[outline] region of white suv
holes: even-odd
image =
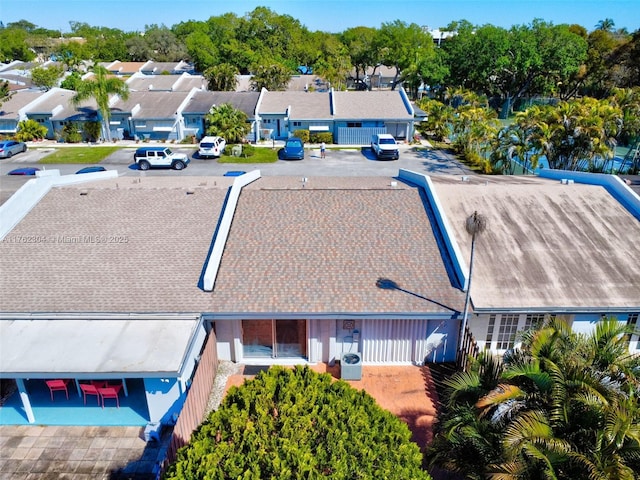
[[[223,152],[226,146],[226,142],[224,138],[217,136],[206,136],[199,142],[199,147],[198,156],[202,158],[211,157],[219,157]]]
[[[134,160],[140,170],[147,170],[152,167],[169,167],[178,170],[184,169],[189,163],[189,159],[185,154],[172,152],[168,147],[142,147],[137,149],[134,155]]]
[[[378,159],[386,159],[397,160],[399,157],[399,150],[395,138],[389,134],[375,134],[372,136],[371,149]]]

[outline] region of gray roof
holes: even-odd
[[[72,100],[75,95],[75,91],[58,88],[53,88],[28,107],[25,112],[32,114],[53,114],[51,119],[62,120],[78,115],[82,115],[91,116],[96,114],[97,110],[97,102],[93,99],[88,99],[84,101],[77,107],[73,106]]]
[[[173,75],[150,75],[136,74],[127,80],[127,85],[131,91],[163,90],[166,91],[189,91],[194,88],[202,88],[206,87],[206,80],[201,76],[193,76],[188,74],[184,74],[179,76]]]
[[[282,114],[287,111],[287,107],[291,107],[290,114],[290,120],[311,119],[327,119],[331,117],[330,100],[330,93],[290,91],[275,92],[265,91],[263,97],[260,107],[260,114]]]
[[[445,177],[431,177],[465,258],[469,259],[471,238],[464,229],[464,220],[476,210],[487,218],[487,230],[477,237],[471,293],[474,309],[520,309],[577,310],[594,309],[598,311],[628,309],[640,312],[640,222],[602,187],[578,184],[564,185],[560,182],[533,177],[471,177],[469,182],[449,180]]]
[[[211,307],[210,295],[198,289],[198,282],[231,180],[226,178],[162,177],[136,179],[123,177],[74,187],[61,187],[51,190],[0,243],[0,312],[205,312]],[[27,244],[11,241],[29,235],[42,241]],[[189,187],[196,193],[186,194]]]
[[[190,99],[183,111],[184,114],[198,114],[203,115],[209,112],[212,106],[218,106],[227,103],[231,104],[235,108],[244,112],[251,120],[255,115],[255,110],[260,94],[259,92],[238,92],[206,91],[197,91]]]
[[[6,119],[19,120],[19,110],[23,108],[44,94],[44,92],[37,90],[18,90],[11,97],[0,106],[0,119]]]
[[[338,91],[333,93],[334,97],[335,109],[333,113],[335,119],[386,119],[409,120],[414,118],[402,99],[400,91]]]
[[[245,316],[363,314],[381,316],[450,314],[463,308],[464,294],[452,279],[432,225],[432,213],[417,189],[388,177],[310,177],[304,188],[299,177],[264,177],[248,185],[241,193],[213,292],[204,292],[198,284],[232,177],[119,177],[115,179],[52,189],[0,243],[0,312],[211,313]],[[476,210],[488,218],[488,230],[478,237],[471,294],[474,308],[488,310],[575,311],[592,309],[596,311],[640,311],[640,223],[601,187],[557,182],[533,177],[469,177],[470,182],[439,176],[431,178],[464,258],[469,258],[470,240],[463,227],[465,218]],[[36,242],[14,241],[10,239],[35,238]]]
[[[127,100],[118,99],[111,107],[111,113],[131,112],[139,104],[141,108],[133,114],[133,118],[158,119],[165,119],[175,117],[179,108],[189,94],[189,92],[147,91],[131,91]]]

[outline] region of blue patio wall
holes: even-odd
[[[144,383],[146,392],[150,421],[153,422],[162,422],[166,423],[167,418],[171,417],[173,413],[180,413],[185,396],[180,387],[180,383],[174,378],[145,378]]]

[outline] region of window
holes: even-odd
[[[508,314],[506,315],[502,315],[502,319],[500,325],[497,340],[497,349],[501,350],[505,350],[513,347],[514,345],[518,325],[519,315],[515,314]]]
[[[362,128],[362,122],[347,122],[347,127],[350,128]]]
[[[545,314],[527,314],[526,316],[524,330],[528,330],[533,328],[536,329],[540,327],[543,323],[545,318]]]
[[[294,127],[299,127],[301,126],[301,122],[299,121],[295,121],[293,122],[292,122]]]
[[[491,347],[495,325],[496,314],[492,314],[491,316],[490,314],[485,347],[485,349],[490,349]]]

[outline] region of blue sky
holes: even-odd
[[[465,19],[476,25],[489,24],[505,27],[530,23],[535,17],[555,23],[577,23],[592,31],[599,20],[610,18],[614,20],[616,29],[626,27],[630,33],[640,28],[640,0],[404,0],[265,0],[261,1],[237,0],[0,0],[0,20],[5,24],[24,19],[42,27],[70,32],[69,21],[85,22],[91,25],[118,28],[125,31],[142,31],[146,25],[154,24],[170,26],[186,20],[203,20],[229,12],[243,15],[258,6],[266,6],[280,14],[287,14],[297,19],[309,29],[336,32],[360,25],[378,27],[383,23],[399,19],[408,23],[415,23],[433,28],[444,27],[452,21]]]

